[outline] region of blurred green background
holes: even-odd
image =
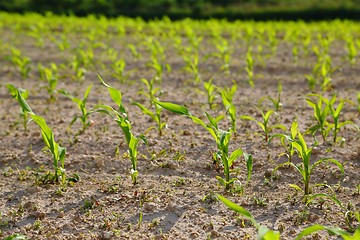
[[[268,20],[316,20],[339,19],[347,19],[360,20],[360,0],[10,0],[0,0],[0,11],[17,12],[21,13],[26,12],[37,12],[39,13],[52,12],[56,14],[71,14],[79,16],[84,16],[92,14],[104,15],[108,17],[115,17],[122,15],[132,17],[140,17],[147,19],[159,18],[166,16],[172,19],[179,19],[189,17],[197,19],[216,18],[226,18],[230,20],[241,19]]]

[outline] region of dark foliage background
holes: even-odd
[[[73,14],[79,16],[85,16],[90,14],[103,15],[109,17],[115,17],[122,15],[132,17],[140,17],[147,19],[160,18],[164,16],[168,16],[172,19],[179,19],[188,17],[195,18],[226,18],[230,20],[241,19],[268,20],[295,20],[300,19],[307,20],[348,19],[360,20],[360,0],[272,0],[150,0],[60,0],[0,0],[0,11],[17,12],[36,12],[41,13],[52,12],[56,14]]]

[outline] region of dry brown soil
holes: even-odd
[[[333,164],[321,165],[314,170],[311,181],[314,193],[325,193],[335,194],[345,208],[329,200],[316,199],[309,205],[304,204],[302,192],[297,192],[288,185],[297,184],[303,188],[300,174],[291,167],[281,168],[271,176],[271,171],[279,164],[287,161],[285,156],[277,156],[285,150],[277,139],[267,145],[257,123],[237,119],[237,135],[231,138],[230,149],[240,148],[253,155],[253,168],[251,180],[246,186],[246,169],[243,157],[236,161],[232,174],[244,188],[243,194],[240,190],[225,191],[215,177],[223,174],[221,168],[212,163],[212,154],[216,149],[216,145],[209,133],[189,119],[163,111],[162,115],[168,126],[160,137],[154,129],[146,134],[150,146],[139,145],[139,183],[134,186],[131,181],[130,174],[131,163],[126,154],[126,144],[123,134],[114,121],[105,115],[97,114],[89,115],[94,124],[81,135],[75,136],[81,125],[77,122],[68,130],[69,122],[80,112],[72,101],[59,94],[54,102],[49,102],[45,82],[39,80],[37,66],[39,62],[48,67],[50,62],[67,63],[72,51],[60,52],[54,44],[46,38],[44,48],[36,47],[36,42],[25,34],[6,32],[3,42],[14,45],[32,60],[32,70],[28,79],[23,80],[15,66],[4,58],[10,51],[1,52],[0,84],[0,238],[16,233],[22,233],[30,239],[255,239],[256,228],[215,199],[215,192],[223,195],[250,211],[260,223],[281,232],[282,239],[292,239],[306,226],[320,224],[348,229],[344,216],[347,208],[353,212],[360,209],[360,195],[356,186],[360,184],[360,134],[353,125],[346,125],[339,133],[347,140],[342,144],[325,144],[317,134],[319,144],[313,152],[312,162],[323,157],[337,159],[345,166],[344,176]],[[315,60],[315,56],[300,57],[297,64],[293,63],[290,45],[281,41],[276,55],[265,59],[266,66],[256,65],[255,89],[249,88],[245,70],[245,50],[237,43],[232,56],[230,77],[219,70],[221,62],[213,57],[199,65],[203,81],[212,78],[217,86],[231,86],[233,79],[239,86],[234,98],[238,116],[247,114],[260,120],[261,116],[255,107],[263,96],[276,97],[277,81],[281,79],[283,86],[281,100],[283,105],[277,117],[272,116],[270,124],[280,123],[289,128],[293,120],[298,119],[299,128],[303,132],[315,123],[312,110],[304,99],[309,90],[304,74],[311,73]],[[144,56],[140,59],[135,59],[128,49],[122,48],[128,41],[138,45],[136,38],[129,37],[118,40],[113,35],[113,40],[106,43],[120,49],[127,63],[126,71],[131,72],[130,80],[122,84],[111,75],[111,69],[104,50],[98,48],[95,56],[96,64],[88,69],[85,80],[78,82],[65,74],[72,72],[66,68],[60,68],[61,77],[57,89],[65,89],[81,98],[88,84],[93,83],[87,106],[90,110],[97,102],[114,106],[105,87],[100,84],[96,72],[101,73],[106,82],[122,91],[124,104],[133,125],[133,131],[137,136],[156,124],[130,103],[137,100],[149,107],[145,97],[138,92],[145,88],[140,79],[144,77],[150,79],[154,73],[146,64],[150,56],[143,45],[138,49]],[[62,192],[60,184],[40,184],[34,181],[48,170],[52,171],[52,157],[44,148],[39,129],[35,123],[29,123],[27,133],[23,128],[19,114],[19,104],[7,93],[6,82],[30,90],[29,104],[36,113],[44,117],[54,132],[56,138],[67,150],[65,167],[68,176],[78,173],[81,181],[68,185]],[[216,110],[209,110],[202,85],[196,86],[191,81],[192,76],[182,70],[184,63],[170,41],[164,41],[166,60],[172,67],[172,73],[165,72],[161,86],[163,93],[159,99],[186,105],[193,114],[205,120],[204,111],[217,115],[225,113],[220,96],[215,101],[217,105]],[[331,48],[334,65],[342,67],[332,75],[333,89],[339,97],[356,102],[356,94],[360,90],[359,65],[350,66],[344,57],[346,53],[341,42],[334,42]],[[356,106],[346,103],[340,120],[351,120],[360,125]],[[200,51],[200,59],[215,49],[210,39],[204,39],[204,47]],[[331,239],[326,233],[313,234],[313,239]],[[265,110],[272,109],[271,101],[264,101],[261,106]],[[314,186],[324,182],[333,188],[333,193],[327,188]],[[219,124],[224,130],[229,126],[229,122],[226,118]],[[310,145],[315,141],[307,134],[306,139]],[[300,164],[300,160],[294,155],[294,162]],[[73,39],[71,43],[74,48],[78,42]],[[323,93],[330,97],[331,91]],[[138,222],[142,212],[142,223]],[[360,223],[353,221],[354,227]]]

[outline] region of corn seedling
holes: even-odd
[[[230,74],[230,60],[231,58],[230,53],[230,49],[229,44],[227,40],[221,38],[215,45],[218,51],[212,54],[215,57],[221,60],[222,62],[220,69],[225,72],[226,76]]]
[[[21,51],[15,48],[11,48],[11,55],[9,58],[11,62],[17,66],[23,79],[29,78],[28,77],[31,70],[31,62],[30,58],[22,56]]]
[[[308,83],[308,85],[311,91],[313,91],[315,88],[317,81],[317,80],[314,73],[312,74],[306,74],[305,77]]]
[[[356,62],[356,58],[358,51],[355,45],[355,43],[353,39],[351,38],[347,38],[346,41],[347,56],[349,61],[351,65],[354,65]]]
[[[248,75],[248,82],[251,87],[254,88],[254,60],[252,56],[252,52],[251,47],[250,47],[247,52],[246,57],[246,64],[245,69]]]
[[[321,66],[320,73],[322,80],[322,82],[321,87],[322,91],[326,91],[331,88],[331,74],[337,69],[333,69],[331,63],[331,57],[328,55],[326,55],[323,60]]]
[[[238,213],[243,217],[251,222],[256,228],[258,230],[257,239],[262,240],[279,240],[280,238],[280,233],[277,231],[272,230],[263,225],[262,225],[256,221],[256,220],[252,215],[252,214],[242,207],[238,205],[226,198],[216,193],[216,197],[224,204],[229,208],[234,211]]]
[[[52,39],[53,41],[61,52],[65,51],[65,50],[70,48],[70,42],[68,40],[66,35],[64,34],[59,38],[54,38]]]
[[[119,80],[123,84],[127,77],[125,74],[126,61],[122,58],[116,61],[112,64],[112,69],[114,70],[114,74],[111,75],[113,76]]]
[[[120,91],[112,87],[106,83],[104,81],[100,75],[98,76],[102,84],[107,87],[110,96],[119,109],[117,111],[110,106],[106,105],[96,105],[93,110],[88,113],[97,112],[104,113],[108,115],[115,120],[115,121],[124,133],[125,139],[128,146],[128,152],[132,164],[131,175],[132,180],[133,184],[137,183],[138,172],[137,167],[137,149],[140,139],[147,145],[147,141],[144,135],[140,135],[138,138],[134,136],[131,130],[132,127],[128,117],[128,115],[122,102],[122,95]]]
[[[353,124],[353,122],[352,121],[348,121],[340,122],[340,118],[341,110],[343,109],[345,101],[344,100],[340,100],[340,101],[335,109],[334,105],[336,101],[336,95],[335,95],[329,100],[323,97],[324,102],[328,105],[330,110],[330,114],[332,117],[333,123],[328,126],[332,129],[333,133],[333,143],[334,143],[338,142],[341,138],[342,137],[338,137],[338,133],[341,127],[342,127],[349,124]]]
[[[299,157],[302,161],[300,165],[296,165],[295,163],[291,162],[289,163],[301,174],[304,185],[304,193],[307,197],[311,193],[310,184],[310,177],[312,173],[316,166],[320,164],[329,162],[334,164],[338,167],[342,174],[344,174],[344,169],[342,164],[336,160],[332,158],[323,158],[319,160],[312,164],[310,163],[312,151],[316,144],[309,148],[306,143],[299,130],[297,134],[298,136],[298,140],[291,143],[293,147],[297,152]],[[321,196],[330,198],[336,202],[339,202],[331,196],[326,194],[321,194]],[[302,189],[294,184],[290,185],[297,189]],[[318,193],[309,198],[320,196]]]
[[[28,90],[23,89],[19,88],[16,88],[14,85],[10,84],[6,84],[6,88],[7,87],[10,94],[15,98],[17,98],[17,95],[18,93],[21,94],[22,98],[25,100],[27,99],[29,95]],[[28,113],[29,112],[25,109],[21,107],[20,110],[20,116],[23,120],[23,126],[25,130],[26,131],[27,131]]]
[[[262,121],[259,121],[254,118],[250,116],[244,115],[240,117],[240,118],[244,120],[248,120],[256,122],[261,128],[262,129],[265,136],[265,141],[268,142],[270,135],[273,129],[281,129],[285,131],[286,131],[286,127],[284,125],[278,124],[270,126],[269,124],[270,116],[275,112],[274,110],[270,110],[265,113],[261,110],[259,109],[260,112],[262,116]]]
[[[158,92],[160,93],[159,95],[163,94],[162,93],[162,91],[160,87],[154,87],[155,78],[152,78],[149,82],[147,79],[143,78],[140,80],[146,85],[147,91],[144,90],[139,92],[139,93],[143,95],[150,101],[150,103],[151,107],[154,103],[153,104],[153,99],[155,99]]]
[[[58,69],[56,65],[57,64],[52,63],[50,68],[43,67],[44,74],[48,84],[46,87],[47,90],[49,95],[49,99],[52,101],[56,99],[55,98],[56,89],[58,82],[59,78]]]
[[[271,54],[274,55],[276,54],[278,45],[278,40],[276,34],[276,30],[274,29],[270,29],[267,31],[268,41],[271,51]]]
[[[346,209],[346,211],[344,215],[345,219],[345,222],[349,231],[354,232],[359,231],[360,229],[360,212],[358,208],[357,210],[350,204],[349,204]],[[356,224],[357,222],[357,226]]]
[[[211,110],[213,109],[215,105],[214,101],[216,97],[215,92],[216,86],[212,83],[212,79],[211,78],[208,82],[204,82],[203,84],[206,91],[207,96],[207,100],[209,107]]]
[[[146,42],[147,46],[148,46],[151,53],[150,63],[146,64],[155,70],[155,78],[156,80],[161,82],[162,81],[163,71],[165,69],[169,72],[171,72],[171,66],[168,64],[163,64],[165,61],[164,49],[156,39],[152,38],[148,38]]]
[[[314,116],[317,122],[317,124],[309,128],[308,132],[310,132],[314,135],[319,129],[320,131],[324,142],[325,142],[331,128],[328,125],[328,123],[326,119],[329,114],[330,110],[330,106],[324,102],[324,98],[320,95],[316,94],[310,94],[307,96],[314,96],[318,98],[318,100],[314,101],[309,98],[305,99],[309,106],[311,106],[314,110]]]
[[[228,113],[231,121],[232,126],[231,129],[232,132],[236,133],[236,108],[234,104],[233,103],[233,97],[237,90],[237,86],[235,82],[231,88],[225,88],[221,89],[221,95],[223,103],[227,113]]]
[[[155,103],[169,111],[173,112],[177,114],[185,116],[191,119],[195,123],[200,125],[203,127],[211,134],[215,141],[217,146],[217,152],[213,154],[215,161],[222,163],[225,179],[219,176],[216,177],[222,185],[224,185],[226,189],[230,189],[236,179],[237,178],[230,178],[230,170],[234,163],[236,159],[243,155],[246,157],[247,162],[248,176],[251,174],[252,164],[252,159],[249,154],[245,156],[241,148],[235,149],[229,156],[229,145],[231,137],[231,132],[222,130],[218,128],[218,123],[223,117],[214,118],[209,114],[205,112],[206,117],[209,121],[209,124],[205,124],[201,119],[192,115],[186,107],[172,103],[168,102],[160,102],[155,100]]]
[[[137,59],[140,59],[142,56],[137,50],[135,46],[132,44],[127,44],[127,46],[130,50],[133,57]]]
[[[70,127],[74,124],[77,119],[80,119],[82,124],[82,128],[77,134],[77,135],[82,133],[91,125],[91,121],[88,120],[88,112],[86,108],[86,103],[90,92],[92,87],[92,84],[90,84],[86,90],[84,95],[83,99],[78,98],[71,95],[71,94],[64,90],[60,90],[61,93],[72,100],[73,102],[77,104],[77,106],[81,112],[81,115],[78,115],[74,117],[69,126]]]
[[[296,43],[294,43],[292,47],[292,53],[294,64],[297,65],[298,61],[299,53],[299,49]]]
[[[18,90],[15,97],[18,101],[22,109],[27,112],[35,123],[40,127],[41,131],[42,138],[45,144],[48,149],[52,154],[53,158],[54,171],[54,175],[48,174],[46,179],[51,182],[57,182],[61,181],[62,184],[65,184],[66,179],[65,166],[64,168],[66,149],[60,146],[56,141],[52,130],[47,124],[44,118],[34,113],[28,104],[24,99]]]
[[[280,81],[278,81],[277,90],[277,96],[278,97],[274,98],[270,96],[267,96],[263,97],[259,100],[258,105],[260,106],[262,102],[266,99],[269,99],[273,105],[275,111],[277,114],[280,110],[282,106],[281,100],[282,88],[282,82]]]
[[[156,80],[161,82],[162,80],[164,66],[160,63],[156,56],[152,55],[151,60],[147,65],[154,69],[155,71],[155,80]],[[168,72],[171,72],[171,66],[168,64],[165,65],[165,66]]]
[[[288,163],[289,161],[290,163],[295,152],[295,150],[292,143],[295,141],[296,141],[296,137],[298,132],[298,123],[297,121],[293,121],[290,130],[290,134],[287,135],[285,134],[280,133],[272,135],[269,139],[269,143],[274,137],[276,137],[280,138],[282,146],[287,150],[285,152],[280,154],[279,156],[286,155],[288,159]]]
[[[281,99],[282,89],[282,82],[280,81],[278,81],[277,90],[278,91],[277,96],[276,98],[269,97],[269,99],[273,104],[274,108],[276,112],[279,112],[281,107],[282,107]]]
[[[198,53],[199,52],[195,51],[192,56],[186,55],[183,56],[183,58],[186,64],[183,69],[187,72],[188,72],[194,75],[193,76],[195,84],[197,84],[201,81],[199,69],[199,58]]]
[[[90,48],[84,49],[78,49],[73,58],[72,65],[76,73],[78,71],[76,70],[80,67],[88,68],[90,66],[94,63],[94,53],[93,49],[89,47]]]

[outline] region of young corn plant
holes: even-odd
[[[354,124],[353,123],[352,121],[348,121],[340,122],[340,118],[341,112],[344,106],[345,101],[341,99],[336,108],[334,105],[336,101],[336,95],[335,95],[329,100],[323,97],[324,101],[329,107],[330,111],[330,115],[332,116],[333,123],[332,123],[328,126],[332,129],[333,133],[333,143],[335,143],[342,139],[341,137],[338,137],[338,133],[340,129],[341,128],[346,125],[350,124]]]
[[[121,83],[125,83],[124,82],[127,78],[127,77],[125,73],[126,61],[122,58],[116,61],[112,64],[112,68],[114,72],[115,73],[111,75],[118,79]]]
[[[211,79],[207,82],[204,82],[203,85],[206,91],[207,97],[207,101],[210,109],[213,110],[215,106],[214,99],[215,101],[216,96],[215,94],[216,86],[212,83],[213,79]]]
[[[131,52],[132,56],[136,59],[140,59],[142,56],[137,50],[135,46],[136,45],[131,44],[127,44],[127,46]]]
[[[317,98],[317,102],[309,98],[306,99],[307,104],[312,107],[314,111],[314,116],[317,122],[317,124],[309,128],[308,131],[315,135],[316,132],[320,130],[324,142],[325,142],[331,128],[327,125],[329,125],[326,119],[328,116],[330,112],[330,106],[324,102],[324,98],[320,95],[316,94],[308,94],[309,97],[313,96]]]
[[[217,47],[218,52],[213,53],[213,56],[221,60],[222,62],[222,66],[221,64],[220,70],[224,71],[226,75],[229,75],[230,73],[230,65],[231,53],[229,44],[227,40],[222,38],[221,38],[215,43],[216,49]]]
[[[245,69],[248,75],[248,82],[251,87],[254,88],[254,59],[253,59],[251,47],[249,47],[249,48],[246,55],[246,64]]]
[[[282,106],[281,100],[282,88],[282,82],[280,81],[278,81],[277,89],[278,93],[277,91],[277,97],[275,98],[269,97],[269,99],[272,103],[274,107],[274,110],[278,113],[280,110]]]
[[[233,103],[233,97],[237,90],[237,85],[235,82],[231,88],[225,88],[221,89],[221,95],[224,107],[226,108],[226,111],[229,115],[231,122],[231,131],[234,133],[236,133],[236,108],[234,104]]]
[[[267,99],[270,100],[273,105],[274,109],[276,114],[279,113],[282,106],[281,100],[282,90],[282,82],[280,81],[278,81],[277,90],[277,96],[274,98],[270,96],[265,96],[260,99],[258,103],[259,107],[261,105],[263,101]]]
[[[163,73],[164,67],[165,67],[169,73],[170,71],[171,73],[171,66],[169,64],[165,64],[165,66],[164,66],[161,63],[155,55],[153,55],[151,56],[151,60],[147,65],[149,66],[155,70],[155,80],[161,82],[162,82]]]
[[[144,135],[137,137],[131,131],[132,127],[129,119],[128,114],[122,102],[122,94],[118,89],[114,88],[106,83],[104,81],[100,75],[98,75],[101,82],[108,90],[110,96],[114,102],[118,107],[118,111],[108,105],[102,105],[100,104],[95,106],[93,110],[88,113],[89,114],[95,112],[105,113],[109,116],[114,119],[114,120],[118,125],[124,134],[126,142],[128,146],[128,152],[132,165],[131,173],[131,177],[133,184],[137,183],[138,172],[137,167],[137,155],[138,153],[137,148],[140,140],[147,144],[147,141]]]
[[[151,57],[150,60],[147,65],[148,66],[155,70],[155,80],[161,82],[162,80],[163,74],[163,70],[165,69],[169,72],[171,72],[171,66],[168,64],[164,64],[165,60],[164,48],[161,46],[160,42],[153,38],[148,38],[146,42],[149,49],[151,53]]]
[[[159,91],[159,95],[163,94],[162,93],[162,91],[160,87],[154,87],[155,82],[155,78],[152,78],[149,82],[147,79],[143,78],[141,80],[145,85],[147,89],[147,91],[143,90],[138,93],[141,94],[145,96],[149,101],[151,106],[154,106],[153,99],[156,99],[156,95]]]
[[[184,60],[186,64],[183,69],[193,75],[194,81],[194,82],[196,85],[201,81],[199,67],[199,56],[197,51],[195,51],[192,56],[189,54],[185,54],[183,57]]]
[[[297,121],[293,121],[290,130],[290,134],[284,134],[280,133],[272,135],[269,139],[269,143],[274,137],[280,138],[282,146],[285,148],[285,152],[282,153],[278,156],[286,155],[287,159],[288,159],[288,163],[292,161],[292,156],[294,155],[295,151],[295,150],[292,143],[296,141],[297,139],[298,127],[298,123]]]
[[[245,154],[241,148],[234,150],[230,155],[229,150],[229,145],[232,133],[233,132],[222,130],[218,128],[218,122],[223,117],[213,118],[209,113],[205,112],[206,116],[209,121],[209,124],[205,124],[201,119],[192,115],[186,107],[172,103],[168,102],[163,102],[155,101],[155,103],[169,111],[173,112],[177,114],[185,116],[191,119],[195,123],[200,125],[208,131],[214,139],[216,143],[217,147],[217,151],[214,155],[215,162],[219,162],[222,164],[225,177],[225,179],[219,176],[216,177],[219,181],[225,188],[227,190],[231,188],[236,178],[230,178],[230,171],[236,159],[238,159],[243,154],[247,162],[248,180],[249,180],[251,174],[252,164],[252,158],[250,154]]]
[[[356,45],[353,38],[349,37],[346,39],[346,43],[347,55],[348,59],[351,65],[354,65],[356,62],[356,57],[358,53],[358,51],[356,47]]]
[[[274,110],[270,110],[265,113],[261,110],[259,109],[260,112],[262,116],[262,121],[259,121],[254,118],[250,116],[244,115],[240,117],[240,118],[244,120],[248,120],[256,122],[261,128],[262,129],[265,136],[265,141],[268,142],[270,135],[273,129],[281,129],[285,131],[286,131],[286,127],[284,125],[280,124],[278,124],[270,126],[269,119],[270,121],[270,116],[275,112]]]
[[[38,69],[43,71],[43,72],[39,74],[41,75],[43,74],[48,83],[46,87],[47,91],[49,95],[49,99],[50,101],[54,101],[56,99],[55,94],[57,93],[56,89],[59,79],[58,69],[56,64],[52,63],[50,68],[42,67],[42,69]]]
[[[332,158],[323,158],[316,161],[315,163],[311,164],[310,159],[311,161],[311,154],[313,149],[317,144],[316,142],[312,147],[308,147],[300,131],[298,131],[297,136],[298,136],[298,140],[291,143],[293,147],[297,152],[299,157],[302,161],[300,165],[294,164],[296,163],[290,162],[290,163],[300,174],[302,176],[302,180],[304,185],[304,193],[308,198],[311,193],[310,184],[310,177],[315,167],[321,164],[326,163],[332,163],[336,165],[343,175],[344,173],[344,169],[342,164],[338,161]],[[315,194],[309,197],[312,199],[316,197],[326,197],[338,203],[339,203],[337,199],[332,196],[325,194]],[[290,185],[296,189],[302,189],[295,184]]]
[[[47,176],[47,180],[51,182],[60,182],[65,185],[66,180],[65,165],[64,167],[65,159],[66,149],[60,146],[56,141],[52,130],[47,124],[44,118],[34,113],[28,104],[24,99],[19,91],[17,91],[15,97],[18,101],[22,109],[28,113],[33,121],[40,127],[41,131],[42,138],[46,146],[51,153],[53,157],[54,173],[53,175],[49,174]]]
[[[323,60],[321,66],[320,73],[322,80],[322,82],[321,87],[322,91],[326,91],[330,89],[332,87],[332,83],[331,77],[332,73],[336,70],[336,68],[332,68],[331,57],[328,55],[326,55]]]
[[[73,102],[77,104],[77,106],[81,112],[81,115],[78,115],[74,117],[70,123],[69,127],[70,127],[75,123],[77,119],[80,119],[82,124],[82,127],[76,135],[80,135],[81,134],[91,125],[91,121],[89,121],[88,116],[88,112],[86,108],[86,103],[90,92],[92,87],[92,84],[90,84],[86,90],[84,95],[82,99],[72,96],[70,93],[64,90],[60,90],[61,93],[72,100]]]
[[[29,74],[31,70],[31,59],[22,55],[20,50],[19,50],[15,48],[11,48],[11,55],[9,58],[11,62],[17,66],[23,79],[25,79],[29,77]]]
[[[6,84],[6,88],[7,86],[9,93],[13,96],[11,97],[17,98],[17,94],[20,93],[23,99],[25,100],[28,98],[29,94],[28,90],[27,90],[20,88],[16,88],[14,85],[10,84]],[[25,132],[27,131],[28,115],[28,111],[25,109],[21,107],[20,110],[20,117],[21,117],[23,121],[23,125]]]

